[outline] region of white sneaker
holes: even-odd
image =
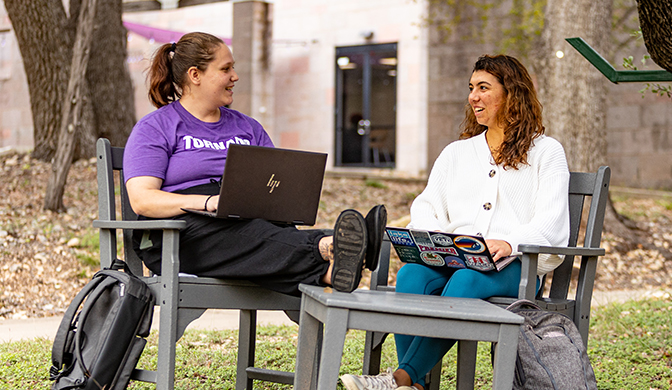
[[[395,390],[399,388],[396,383],[393,377],[393,370],[389,367],[386,372],[378,375],[354,375],[346,374],[341,376],[340,379],[347,390]]]

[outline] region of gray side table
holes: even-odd
[[[508,390],[512,388],[518,339],[519,325],[523,322],[523,318],[504,309],[479,299],[451,298],[379,291],[357,290],[352,293],[341,293],[329,288],[301,285],[302,299],[294,388],[300,390],[315,388],[322,390],[332,390],[336,388],[347,329],[352,329],[454,339],[458,341],[457,389],[474,389],[475,365],[468,363],[476,360],[477,341],[496,342],[493,381],[493,389]],[[319,349],[317,344],[322,323],[324,330],[320,356],[316,356]]]

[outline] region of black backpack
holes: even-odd
[[[52,350],[52,366],[50,370],[50,378],[53,382],[52,389],[98,389],[114,390],[126,388],[133,370],[144,348],[150,330],[153,313],[154,298],[147,285],[129,272],[127,265],[123,261],[115,260],[110,268],[97,272],[92,279],[76,296],[66,311],[56,334]]]
[[[573,321],[562,313],[544,311],[536,304],[528,300],[519,300],[510,305],[507,309],[524,317],[524,322],[520,327],[513,389],[553,389],[560,390],[573,389],[597,390],[596,379],[580,334]]]

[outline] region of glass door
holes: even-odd
[[[397,63],[397,44],[386,44],[340,47],[336,48],[336,127],[335,132],[336,166],[352,166],[393,168],[395,164],[396,136],[396,85]]]

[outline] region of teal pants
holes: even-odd
[[[494,296],[517,297],[520,279],[521,265],[520,260],[516,260],[501,271],[482,272],[466,269],[435,268],[417,264],[406,264],[398,271],[396,292],[452,297],[485,299]],[[424,379],[427,373],[436,365],[455,343],[455,340],[404,335],[396,334],[395,339],[400,369],[405,370],[410,376],[413,382],[425,386]]]

